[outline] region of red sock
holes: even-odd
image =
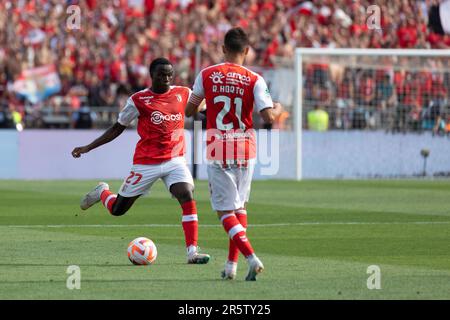
[[[186,202],[181,205],[183,212],[182,220],[182,224],[184,232],[185,237],[186,247],[193,246],[197,246],[198,236],[198,221],[196,204],[195,200],[191,200],[193,201]]]
[[[110,190],[104,190],[101,194],[101,201],[105,207],[105,209],[106,207],[111,214],[112,210],[113,206],[116,201],[117,195],[113,194]]]
[[[241,253],[246,257],[251,256],[254,252],[249,240],[247,238],[245,230],[243,226],[239,222],[239,221],[234,213],[230,213],[222,216],[221,220],[225,230],[229,235],[230,239],[232,239],[238,248]]]
[[[228,261],[236,262],[237,264],[239,255],[239,250],[235,243],[231,238],[229,241],[229,250]],[[246,229],[247,229],[247,211],[243,208],[242,208],[235,211],[235,214],[241,225]]]

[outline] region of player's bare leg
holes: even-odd
[[[185,238],[187,253],[187,260],[189,264],[205,264],[209,262],[210,258],[209,254],[200,253],[197,245],[198,239],[198,223],[196,203],[193,197],[193,192],[194,188],[191,184],[183,182],[177,183],[170,186],[170,191],[175,198],[179,201],[183,211],[182,224]]]
[[[253,249],[246,235],[245,228],[241,224],[236,216],[234,209],[233,211],[217,211],[218,216],[230,238],[234,241],[239,250],[246,258],[249,266],[249,270],[245,280],[250,281],[256,281],[256,276],[264,270],[263,264],[255,254]],[[235,269],[233,274],[233,268],[238,266],[227,262],[224,270],[221,275],[225,279],[235,279]]]
[[[139,195],[132,197],[124,197],[119,194],[115,199],[115,200],[110,209],[107,207],[111,214],[111,215],[116,216],[121,216],[125,214],[132,206],[136,200],[141,196]]]
[[[111,214],[111,215],[118,216],[125,214],[131,207],[135,201],[139,196],[129,197],[124,197],[120,195],[113,194],[109,189],[109,185],[104,182],[100,182],[97,186],[83,197],[80,204],[81,209],[86,210],[98,202],[101,201]]]

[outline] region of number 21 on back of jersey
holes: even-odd
[[[221,96],[216,96],[213,101],[215,105],[219,103],[223,103],[223,107],[218,114],[216,120],[216,125],[217,129],[225,131],[235,129],[233,122],[227,123],[223,122],[225,116],[230,112],[231,108],[231,104],[234,103],[235,107],[235,117],[238,121],[239,125],[239,129],[244,130],[246,129],[245,125],[242,121],[241,117],[242,113],[242,99],[238,97],[233,98],[233,99],[227,96]]]

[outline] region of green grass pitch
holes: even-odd
[[[450,299],[450,181],[253,181],[251,199],[248,207],[249,217],[248,236],[266,268],[255,283],[244,281],[247,269],[244,259],[240,258],[237,281],[224,281],[219,278],[227,252],[227,237],[210,207],[206,181],[197,182],[196,196],[199,212],[199,247],[213,257],[208,265],[187,265],[186,261],[179,205],[167,192],[161,182],[155,185],[150,195],[140,199],[124,217],[111,217],[100,203],[83,213],[78,207],[80,198],[95,185],[97,181],[2,181],[0,187],[0,299],[284,299]],[[139,235],[153,239],[158,249],[158,258],[153,266],[134,266],[127,260],[126,251],[128,243]],[[68,265],[78,265],[81,271],[81,289],[69,290],[66,286]],[[381,271],[381,289],[368,290],[369,265],[378,265]],[[109,183],[115,192],[121,184],[119,180]]]

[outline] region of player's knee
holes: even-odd
[[[217,211],[217,216],[220,221],[222,221],[222,218],[226,215],[228,215],[234,212],[232,211]]]
[[[193,199],[193,194],[192,190],[186,189],[182,190],[181,190],[174,196],[182,203],[186,202],[194,200]]]

